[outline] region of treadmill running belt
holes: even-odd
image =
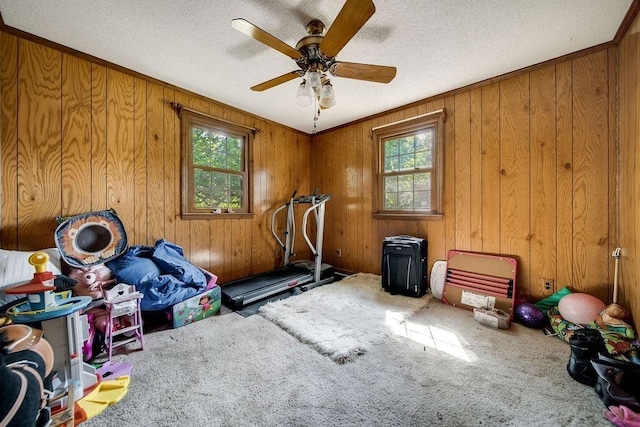
[[[268,272],[247,278],[228,283],[221,287],[223,303],[227,306],[234,309],[239,309],[250,303],[274,294],[279,293],[296,286],[313,281],[313,273],[301,268],[290,267]]]

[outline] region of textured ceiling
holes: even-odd
[[[308,133],[313,131],[314,106],[300,107],[294,101],[299,80],[293,80],[263,92],[252,92],[249,87],[298,68],[292,59],[231,28],[231,19],[244,18],[293,47],[306,33],[306,23],[312,19],[321,19],[329,28],[343,5],[343,0],[49,0],[0,0],[0,12],[6,25],[27,32]],[[326,129],[612,40],[632,2],[628,0],[374,0],[376,13],[336,57],[340,61],[396,66],[398,74],[390,84],[383,84],[332,77],[337,105],[320,113],[318,131]]]

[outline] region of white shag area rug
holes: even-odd
[[[359,273],[337,282],[312,289],[300,295],[266,304],[259,309],[259,314],[279,326],[302,342],[310,345],[319,352],[340,364],[348,362],[365,353],[389,335],[411,316],[427,305],[428,297],[416,298],[391,294],[381,289],[381,276],[365,273]]]

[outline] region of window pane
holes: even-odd
[[[212,185],[218,190],[221,190],[226,191],[228,188],[228,178],[226,173],[221,173],[217,172],[212,174],[213,176],[213,181]]]
[[[413,191],[413,175],[401,175],[403,176],[398,176],[398,191]]]
[[[396,140],[398,141],[398,145],[399,153],[400,155],[404,154],[413,153],[415,150],[414,143],[414,139],[412,135],[411,137],[407,137]]]
[[[231,175],[229,179],[230,185],[230,190],[241,190],[242,188],[242,177],[235,175]]]
[[[397,176],[394,176],[390,177],[385,177],[384,180],[384,192],[397,192],[398,190],[398,185]]]
[[[398,193],[395,192],[391,193],[384,193],[385,199],[384,203],[385,209],[391,210],[395,210],[398,209],[397,204],[398,204],[397,199],[397,194]]]
[[[226,137],[212,132],[209,133],[210,136],[209,138],[212,148],[212,150],[219,153],[224,153],[226,150]]]
[[[397,156],[398,154],[398,145],[396,140],[389,140],[391,141],[386,141],[384,144],[384,154],[385,158],[389,156]]]
[[[391,156],[393,157],[389,157],[385,158],[385,163],[384,170],[387,172],[392,171],[396,171],[398,170],[399,160],[398,156]]]
[[[227,162],[226,139],[225,137],[217,137],[215,147],[213,153],[213,163],[214,167],[221,168],[225,169],[228,168]]]
[[[193,163],[197,165],[208,166],[213,166],[211,155],[211,146],[208,132],[202,129],[194,127],[192,130],[192,135],[193,147],[192,151],[193,155]]]
[[[212,180],[213,182],[212,172],[200,170],[195,170],[194,175],[195,197],[195,206],[199,208],[206,208],[212,205],[213,195],[213,189]]]
[[[242,195],[242,191],[240,190],[234,190],[230,192],[228,208],[237,208],[241,207]]]
[[[431,152],[429,151],[419,151],[415,153],[415,167],[418,168],[430,168],[432,167],[431,162]]]
[[[433,138],[433,129],[429,129],[423,133],[415,135],[416,141],[416,151],[425,151],[432,150]]]
[[[431,206],[430,200],[431,192],[429,191],[417,191],[414,193],[415,201],[415,206],[413,206],[417,209],[425,209],[430,210],[431,208],[430,204]]]
[[[227,151],[229,155],[240,157],[241,153],[241,149],[242,139],[234,138],[228,138],[227,143]]]
[[[417,191],[425,191],[430,189],[430,173],[419,173],[414,175],[414,189]]]
[[[413,207],[413,192],[402,192],[398,193],[398,203],[399,209],[405,210],[412,209]]]
[[[229,154],[227,157],[227,168],[231,170],[241,171],[241,160],[240,156],[233,155]]]
[[[414,169],[415,167],[415,157],[413,153],[408,154],[400,155],[399,160],[399,166],[400,164],[399,170],[407,170]]]
[[[227,206],[227,199],[228,193],[222,189],[217,189],[214,191],[214,195],[211,208],[226,208]]]

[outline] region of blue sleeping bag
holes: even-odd
[[[177,245],[162,239],[157,241],[154,247],[144,246],[132,246],[122,255],[106,264],[118,282],[135,285],[137,291],[142,293],[141,307],[143,311],[159,311],[185,300],[206,290],[208,280],[203,271],[190,263],[184,258],[182,248]]]

